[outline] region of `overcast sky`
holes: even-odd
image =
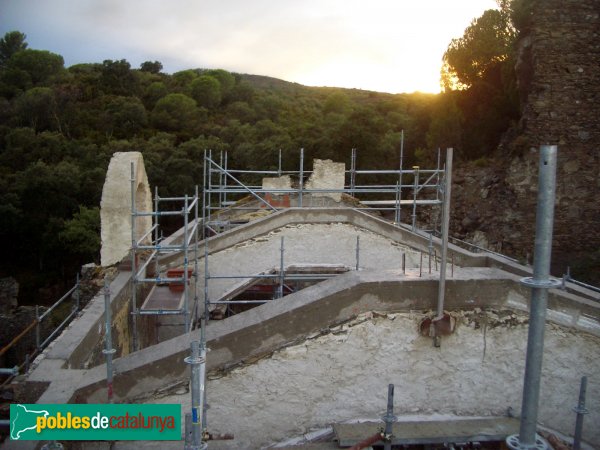
[[[222,68],[230,71],[271,76],[312,86],[334,86],[390,92],[439,92],[439,72],[443,53],[452,37],[460,37],[473,18],[478,17],[484,10],[497,7],[493,0],[150,0],[0,0],[0,34],[17,29],[26,34],[30,48],[49,50],[64,57],[66,66],[84,62],[127,59],[135,69],[144,61],[161,61],[165,72],[171,73],[188,68]]]

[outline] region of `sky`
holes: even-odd
[[[220,68],[234,72],[270,76],[311,86],[330,86],[362,89],[393,93],[410,92],[439,92],[439,78],[442,56],[452,38],[460,37],[472,20],[497,4],[493,0],[196,0],[0,0],[0,36],[13,29],[25,33],[30,48],[46,50],[62,55],[67,65],[125,59],[136,69],[144,61],[160,61],[166,73],[193,68]]]

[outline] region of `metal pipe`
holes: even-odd
[[[583,376],[581,380],[579,398],[578,404],[573,410],[577,414],[574,437],[573,450],[580,450],[581,446],[581,442],[583,426],[583,420],[585,415],[588,414],[588,410],[585,407],[587,384],[587,377]]]
[[[204,398],[204,381],[201,377],[201,372],[200,368],[205,364],[205,358],[201,357],[199,341],[191,341],[191,355],[186,357],[184,361],[191,366],[191,390],[192,440],[190,449],[199,449],[203,448],[202,435],[202,421]]]
[[[304,162],[304,150],[302,147],[300,150],[300,162],[299,183],[299,191],[298,206],[301,207],[303,206],[303,182],[304,170],[303,166]]]
[[[281,239],[280,254],[280,262],[279,281],[278,294],[278,298],[282,298],[283,297],[284,287],[284,279],[285,275],[284,270],[284,238],[282,235]]]
[[[384,420],[385,426],[383,439],[384,443],[384,450],[391,450],[392,441],[393,437],[393,424],[397,419],[393,412],[394,386],[393,384],[389,384],[388,386],[387,409],[387,413],[381,418]]]
[[[198,294],[198,232],[199,225],[198,208],[198,204],[197,202],[194,212],[195,229],[194,230],[194,296],[194,321],[197,325],[198,317],[198,303],[199,299]],[[199,196],[199,190],[197,184],[195,187],[195,196],[198,200]],[[227,153],[225,153],[225,161],[227,161]]]
[[[277,173],[278,177],[281,177],[282,175],[282,151],[283,150],[279,149],[278,162],[278,169]]]
[[[204,150],[203,163],[203,191],[202,214],[202,222],[203,226],[202,233],[202,238],[205,239],[206,237],[205,229],[206,219],[205,215],[207,206],[206,196],[207,192],[206,185],[206,167],[207,161],[206,154],[206,150]]]
[[[69,296],[77,289],[77,284],[73,287],[65,294],[51,306],[42,314],[39,318],[40,321],[44,319],[47,316]]]
[[[412,232],[416,231],[416,215],[417,197],[419,182],[419,166],[413,166],[414,175],[413,198],[413,202],[412,225]]]
[[[351,162],[350,183],[350,195],[354,196],[354,191],[356,184],[356,148],[352,148],[351,151]]]
[[[101,351],[106,357],[107,383],[107,397],[108,403],[113,403],[113,365],[112,363],[113,355],[116,351],[112,345],[112,323],[111,314],[110,293],[108,281],[105,277],[104,284],[105,321],[105,348]]]
[[[131,304],[132,332],[133,336],[132,343],[134,352],[139,349],[137,326],[137,287],[136,264],[136,213],[135,190],[134,162],[130,162],[130,168],[131,176],[130,180],[131,186],[131,239],[132,243],[131,254],[131,269],[132,273],[131,280],[132,289],[131,298]]]
[[[209,156],[210,163],[216,167],[224,173],[228,177],[241,186],[244,189],[240,193],[248,192],[258,200],[274,211],[278,211],[273,206],[258,195],[252,190],[245,185],[230,173],[232,171],[227,171],[213,161]],[[211,181],[211,170],[209,170],[209,181],[208,179],[209,186],[209,196],[211,192],[219,192],[217,191],[213,191],[211,185],[210,187]],[[235,192],[237,191],[229,189],[229,192]],[[210,196],[209,198],[209,205],[210,203]]]
[[[360,256],[360,237],[358,234],[356,237],[356,268],[357,272],[359,270]]]
[[[189,215],[188,206],[188,196],[186,193],[184,202],[186,214],[184,216],[184,264],[183,266],[184,270],[183,275],[184,297],[185,332],[191,331],[190,330],[189,296],[188,279],[189,254],[188,229],[189,220],[188,213]]]
[[[19,373],[19,368],[20,367],[16,366],[12,368],[0,368],[0,375],[4,375],[17,376]]]
[[[443,317],[445,294],[445,290],[447,257],[450,213],[451,189],[452,170],[453,148],[447,148],[444,183],[444,200],[442,216],[442,247],[441,252],[440,275],[438,294],[437,315],[437,319],[441,319]]]
[[[540,385],[544,343],[544,333],[547,305],[548,289],[560,286],[560,282],[549,279],[551,255],[556,179],[557,146],[541,146],[540,155],[534,257],[533,278],[523,278],[520,283],[532,288],[530,308],[528,338],[519,436],[511,436],[506,440],[510,448],[528,448],[534,446],[539,442],[545,447],[545,442],[536,436]]]
[[[400,186],[399,181],[396,185],[395,206],[395,218],[394,222],[397,224],[401,223],[400,222]]]
[[[406,272],[406,254],[404,253],[402,253],[402,271],[404,275]]]
[[[11,348],[25,335],[31,330],[35,327],[38,326],[39,322],[37,318],[32,321],[29,325],[5,346],[0,350],[0,357],[5,353]],[[36,336],[36,344],[39,340],[39,336]],[[37,305],[36,307],[36,317],[37,315]],[[36,335],[39,333],[36,329]],[[39,344],[35,346],[39,348]]]
[[[79,271],[76,275],[76,289],[74,293],[75,303],[75,309],[78,311],[80,308],[80,298],[81,294],[80,289],[80,278]]]
[[[219,194],[218,199],[219,199],[218,203],[220,210],[222,207],[223,200],[222,197],[223,191],[222,193],[223,180],[224,176],[222,171],[220,171],[219,174]],[[224,151],[220,150],[220,161],[219,165],[223,167],[224,167],[223,162],[223,152]]]
[[[224,176],[224,181],[223,179],[224,185],[223,199],[223,203],[224,205],[227,201],[227,178],[228,177]],[[228,169],[228,151],[225,151],[225,155],[224,166],[225,171],[229,170]]]
[[[41,349],[41,345],[40,347],[41,342],[40,329],[40,320],[39,309],[39,305],[35,305],[35,312],[36,320],[35,318],[36,330],[36,348],[39,352]]]
[[[56,328],[40,345],[40,349],[45,348],[45,347],[62,329],[77,313],[77,311],[76,310],[72,310],[70,314],[59,324]]]
[[[398,200],[401,200],[402,194],[402,181],[403,167],[404,145],[404,129],[401,132],[401,139],[399,164],[398,183]],[[400,201],[398,201],[397,210],[397,215],[396,222],[398,225],[401,221],[401,208]]]

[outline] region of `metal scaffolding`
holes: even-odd
[[[306,196],[329,194],[348,194],[360,201],[360,205],[353,208],[380,211],[393,211],[396,225],[402,222],[402,206],[411,208],[410,223],[413,231],[416,231],[417,206],[422,205],[434,206],[443,204],[440,195],[442,191],[441,179],[445,173],[445,168],[440,167],[440,152],[438,148],[437,168],[433,169],[424,169],[416,165],[409,169],[403,169],[404,149],[402,140],[399,169],[383,170],[357,169],[357,150],[352,148],[350,169],[345,171],[346,180],[343,188],[337,189],[330,188],[318,189],[305,187],[305,177],[309,177],[314,172],[304,169],[304,149],[300,149],[298,170],[282,170],[282,153],[280,149],[277,170],[243,170],[228,168],[228,152],[219,152],[218,159],[211,150],[204,151],[204,198],[203,219],[207,217],[206,230],[214,234],[237,224],[219,218],[226,207],[229,210],[256,210],[257,208],[239,201],[244,197],[250,196],[257,200],[261,208],[273,211],[290,206],[282,206],[272,200],[272,196],[284,196],[298,207],[304,207]],[[297,187],[286,189],[267,189],[257,185],[250,185],[243,182],[243,177],[254,176],[269,176],[280,177],[287,174],[296,180]],[[398,176],[397,181],[393,184],[357,184],[357,175],[364,180],[370,177],[387,176]],[[419,198],[423,191],[431,192],[430,198]],[[403,190],[411,192],[410,198],[403,198]],[[371,198],[378,195],[378,199]]]
[[[234,300],[230,297],[209,299],[209,280],[230,278],[231,279],[268,280],[278,285],[272,300],[283,297],[287,282],[298,279],[319,281],[325,278],[324,273],[308,273],[298,274],[288,273],[284,265],[285,243],[281,237],[280,259],[275,269],[268,273],[233,275],[211,275],[209,269],[209,236],[225,231],[241,223],[221,218],[224,213],[235,211],[253,211],[260,209],[274,211],[294,205],[298,207],[306,207],[306,198],[311,195],[336,194],[347,194],[353,196],[377,195],[385,198],[376,200],[361,200],[359,205],[350,205],[349,208],[373,211],[394,211],[394,223],[398,226],[402,217],[402,206],[406,205],[412,208],[410,227],[416,232],[417,205],[442,205],[444,200],[444,182],[448,179],[446,167],[440,169],[440,153],[438,149],[437,169],[425,170],[415,165],[410,171],[403,169],[404,152],[403,135],[400,149],[399,170],[363,170],[357,168],[357,150],[352,148],[350,169],[345,171],[345,180],[344,187],[340,189],[322,189],[306,188],[304,177],[310,176],[313,172],[304,169],[304,150],[300,149],[298,170],[282,170],[282,152],[279,153],[277,170],[243,170],[233,169],[228,166],[228,152],[219,152],[218,158],[214,157],[211,149],[204,152],[202,214],[201,220],[204,243],[204,311],[202,318],[203,327],[209,316],[210,305],[257,304],[265,303],[270,300],[252,300],[240,299]],[[296,178],[296,186],[288,189],[266,189],[261,186],[245,184],[242,179],[248,176],[275,176],[280,177],[285,175]],[[357,176],[365,178],[382,175],[398,177],[396,184],[357,184]],[[359,270],[360,241],[357,235],[356,246],[356,270]],[[424,189],[432,192],[427,199],[418,198]],[[257,202],[253,205],[240,200],[249,196]],[[411,191],[410,198],[402,199],[403,189]],[[273,200],[273,196],[285,197],[288,201],[280,202]],[[403,175],[407,179],[412,182],[403,185]]]
[[[159,197],[157,187],[154,193],[154,212],[138,211],[136,207],[134,165],[132,161],[131,166],[131,239],[132,243],[131,258],[131,280],[132,286],[131,307],[133,338],[133,346],[135,351],[139,350],[139,339],[137,323],[139,315],[181,315],[185,316],[184,331],[189,333],[192,324],[190,310],[190,278],[193,278],[193,287],[194,303],[198,302],[197,286],[198,274],[198,247],[199,203],[198,186],[193,196],[173,197]],[[159,218],[164,216],[178,216],[183,218],[183,236],[180,241],[167,244],[161,243]],[[165,273],[161,273],[158,257],[177,251],[184,252],[183,269],[169,270]],[[137,235],[136,218],[151,216],[153,220],[152,227],[141,236]],[[141,307],[138,307],[138,284],[150,284],[152,287]],[[181,209],[160,210],[160,206],[165,203],[182,205]],[[154,264],[154,276],[149,276],[146,271]],[[193,269],[190,268],[190,251],[194,262]],[[140,264],[140,256],[144,256],[144,262]],[[151,252],[149,256],[145,257],[146,252]]]

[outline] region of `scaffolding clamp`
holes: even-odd
[[[557,279],[553,278],[544,279],[540,280],[533,277],[525,277],[520,279],[520,283],[526,287],[542,289],[550,289],[559,288],[562,284],[562,280]]]

